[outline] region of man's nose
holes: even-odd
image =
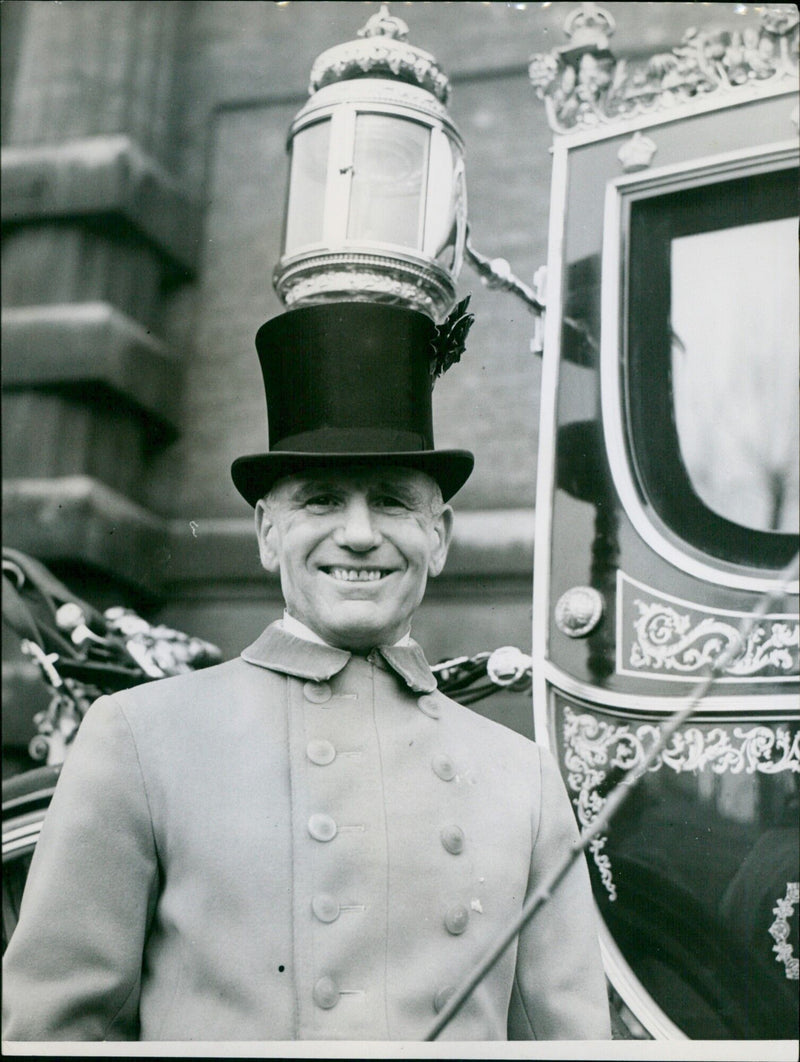
[[[345,508],[342,515],[342,521],[334,532],[334,539],[338,545],[360,552],[371,550],[380,544],[382,535],[374,523],[374,515],[365,499],[357,498],[350,501]]]

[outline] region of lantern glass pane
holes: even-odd
[[[291,147],[289,193],[286,217],[286,232],[284,244],[284,254],[290,254],[303,246],[321,242],[323,235],[324,213],[331,121],[324,120],[307,126],[294,136]]]
[[[460,266],[460,237],[464,230],[466,218],[466,198],[463,160],[457,146],[442,132],[436,131],[431,141],[426,223],[423,248],[425,255],[453,273],[457,273]]]
[[[394,116],[378,114],[357,114],[347,236],[350,240],[386,243],[420,249],[428,155],[429,127]]]

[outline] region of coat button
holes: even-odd
[[[435,696],[428,694],[424,694],[418,698],[417,704],[422,712],[432,718],[437,719],[440,717],[440,709]]]
[[[436,1013],[439,1013],[445,1006],[450,998],[455,992],[455,986],[450,985],[443,988],[435,995],[433,1002],[433,1006]]]
[[[337,826],[334,820],[328,814],[318,813],[310,816],[308,823],[308,831],[311,837],[322,842],[327,842],[331,840],[336,836],[337,830]]]
[[[440,835],[442,844],[447,851],[454,855],[459,854],[463,851],[464,843],[464,834],[460,827],[456,825],[447,825],[442,830]]]
[[[452,760],[447,756],[443,754],[438,754],[431,760],[431,765],[434,772],[439,778],[445,781],[451,781],[455,776],[455,767]]]
[[[334,922],[339,916],[340,912],[340,906],[332,895],[324,893],[320,893],[313,897],[312,902],[312,910],[316,918],[320,921],[326,923]]]
[[[466,930],[469,918],[469,910],[462,904],[457,904],[449,909],[445,916],[445,926],[448,932],[454,935],[460,935]]]
[[[326,1009],[330,1009],[336,1006],[339,1001],[339,993],[335,982],[328,976],[320,978],[315,984],[312,993],[314,1001],[319,1008]]]
[[[328,765],[336,758],[336,751],[332,743],[325,739],[314,739],[308,743],[306,751],[308,759],[313,763],[319,765]]]
[[[329,701],[332,695],[332,691],[329,683],[324,681],[319,682],[309,681],[304,684],[303,690],[306,700],[312,703],[320,705]]]

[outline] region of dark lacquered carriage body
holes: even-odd
[[[717,653],[731,646],[728,663],[686,725],[680,727],[617,817],[587,853],[600,915],[608,974],[620,1002],[652,1037],[794,1039],[797,1025],[798,949],[798,650],[797,571],[788,574],[788,596],[773,599],[744,633],[741,622],[781,580],[797,549],[797,93],[789,62],[779,76],[752,73],[733,83],[722,65],[703,92],[676,91],[683,69],[662,58],[623,91],[588,83],[583,94],[546,91],[556,129],[544,351],[534,585],[534,697],[537,738],[555,749],[580,822],[592,823],[624,771],[644,759],[663,721],[685,704]]]

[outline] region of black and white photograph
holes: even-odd
[[[800,529],[799,12],[796,4],[709,2],[384,2],[357,0],[0,0],[2,93],[3,819],[2,1049],[5,1056],[90,1057],[795,1060],[798,1052],[800,880]]]

